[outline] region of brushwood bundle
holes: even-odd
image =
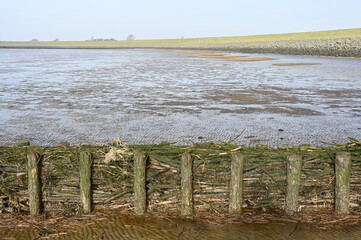
[[[134,210],[133,195],[134,169],[134,152],[139,151],[144,152],[147,157],[147,172],[146,179],[148,212],[154,212],[179,213],[179,206],[181,202],[181,186],[180,165],[181,157],[184,152],[189,152],[193,158],[193,183],[194,205],[195,211],[202,211],[220,214],[228,211],[230,190],[231,162],[230,154],[238,152],[244,154],[243,191],[243,199],[242,208],[246,211],[274,209],[283,209],[285,205],[286,177],[286,160],[288,155],[296,153],[302,156],[301,186],[299,192],[299,211],[305,211],[332,208],[334,204],[335,176],[335,153],[340,152],[348,152],[351,156],[350,197],[350,210],[355,211],[361,211],[361,143],[353,138],[348,145],[335,145],[328,147],[315,147],[304,145],[295,147],[279,148],[270,148],[261,145],[254,147],[237,146],[230,143],[210,143],[196,144],[189,146],[179,146],[169,143],[154,145],[137,145],[127,146],[118,141],[101,146],[92,146],[88,145],[74,146],[67,144],[51,147],[29,146],[0,146],[0,212],[29,212],[27,164],[27,152],[32,151],[40,152],[44,157],[41,166],[42,192],[45,211],[58,211],[68,214],[81,212],[79,181],[79,152],[84,151],[91,152],[93,157],[92,168],[92,201],[95,209],[118,209],[126,211]]]

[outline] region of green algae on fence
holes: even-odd
[[[188,152],[186,152],[182,154],[181,161],[181,185],[182,199],[181,214],[182,216],[193,215],[194,210],[193,207],[194,203],[193,202],[193,160],[191,154]]]
[[[229,212],[232,213],[241,213],[242,208],[243,188],[243,173],[244,159],[244,155],[240,153],[232,153],[231,156],[231,172],[230,191],[230,195]]]
[[[33,152],[29,151],[27,154],[28,164],[28,184],[29,202],[30,214],[34,216],[36,215],[40,215],[42,212],[42,192],[41,171],[41,167],[43,159],[44,156],[38,153]]]
[[[86,151],[81,151],[79,155],[79,166],[80,198],[81,202],[83,211],[83,213],[90,213],[92,210],[92,191],[91,187],[92,183],[92,167],[93,157],[91,153]]]
[[[350,179],[351,169],[350,154],[346,152],[338,152],[337,154],[336,152],[335,167],[336,182],[335,191],[335,208],[336,214],[348,214],[349,212],[350,187]]]
[[[136,213],[141,215],[142,214],[146,213],[146,206],[147,202],[146,195],[146,166],[147,158],[145,154],[141,152],[137,151],[136,153],[135,151],[134,162],[134,208]]]
[[[297,213],[298,209],[298,204],[299,192],[301,176],[302,158],[303,157],[298,154],[292,154],[288,156],[287,157],[287,181],[286,202],[286,212],[289,214],[293,214]]]

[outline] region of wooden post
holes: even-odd
[[[287,181],[286,202],[286,209],[285,209],[288,214],[293,214],[297,213],[298,209],[298,201],[300,184],[301,174],[302,160],[302,156],[294,153],[294,154],[289,155],[287,158]]]
[[[28,152],[27,154],[28,166],[28,184],[29,202],[30,214],[34,216],[36,215],[40,215],[42,212],[42,194],[41,171],[41,166],[43,159],[43,155],[41,155],[37,153],[32,152]]]
[[[182,198],[181,215],[184,216],[193,215],[193,160],[191,154],[188,152],[186,152],[182,154],[181,161],[181,188]]]
[[[92,193],[91,189],[92,179],[92,171],[91,173],[93,157],[91,153],[85,151],[81,151],[79,155],[79,161],[80,183],[80,194],[81,202],[83,209],[83,213],[90,213],[92,210]]]
[[[335,210],[336,214],[348,214],[349,212],[350,187],[351,162],[351,157],[350,153],[344,152],[338,152],[337,154],[336,152],[335,172],[336,176],[335,187]]]
[[[230,192],[230,197],[229,212],[235,214],[241,213],[242,208],[243,178],[243,174],[244,158],[243,154],[239,153],[232,153],[231,156],[231,171]]]
[[[134,203],[135,213],[140,215],[146,213],[146,202],[147,204],[146,197],[146,164],[147,158],[145,154],[141,152],[135,152],[134,165]]]

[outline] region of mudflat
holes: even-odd
[[[4,145],[27,139],[38,145],[52,145],[65,141],[75,144],[104,142],[117,137],[130,144],[140,144],[159,143],[165,141],[186,144],[191,142],[228,141],[245,128],[244,135],[236,140],[236,144],[246,145],[265,144],[273,147],[292,146],[301,144],[322,145],[321,141],[330,142],[345,143],[348,137],[361,139],[361,130],[358,124],[361,115],[360,102],[361,60],[355,59],[284,56],[280,55],[242,54],[223,52],[224,57],[244,59],[249,58],[274,58],[278,60],[260,61],[224,61],[214,56],[207,58],[199,58],[205,55],[222,53],[205,51],[188,52],[153,50],[67,50],[1,49],[0,59],[2,86],[0,90],[0,126],[3,130],[0,134],[0,144]],[[290,64],[291,62],[298,66],[275,66],[274,64]],[[304,65],[307,63],[319,63],[316,65]]]

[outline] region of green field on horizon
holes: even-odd
[[[125,40],[119,41],[40,41],[36,42],[30,41],[4,41],[0,43],[4,45],[10,44],[23,45],[45,45],[62,46],[67,45],[71,46],[84,45],[94,46],[101,45],[109,46],[114,45],[153,45],[176,44],[215,44],[234,43],[257,42],[277,41],[298,40],[323,39],[352,38],[361,38],[361,28],[356,28],[352,29],[348,29],[324,31],[308,32],[297,33],[279,34],[258,35],[246,36],[224,37],[193,38],[175,39],[138,40],[127,41]]]

